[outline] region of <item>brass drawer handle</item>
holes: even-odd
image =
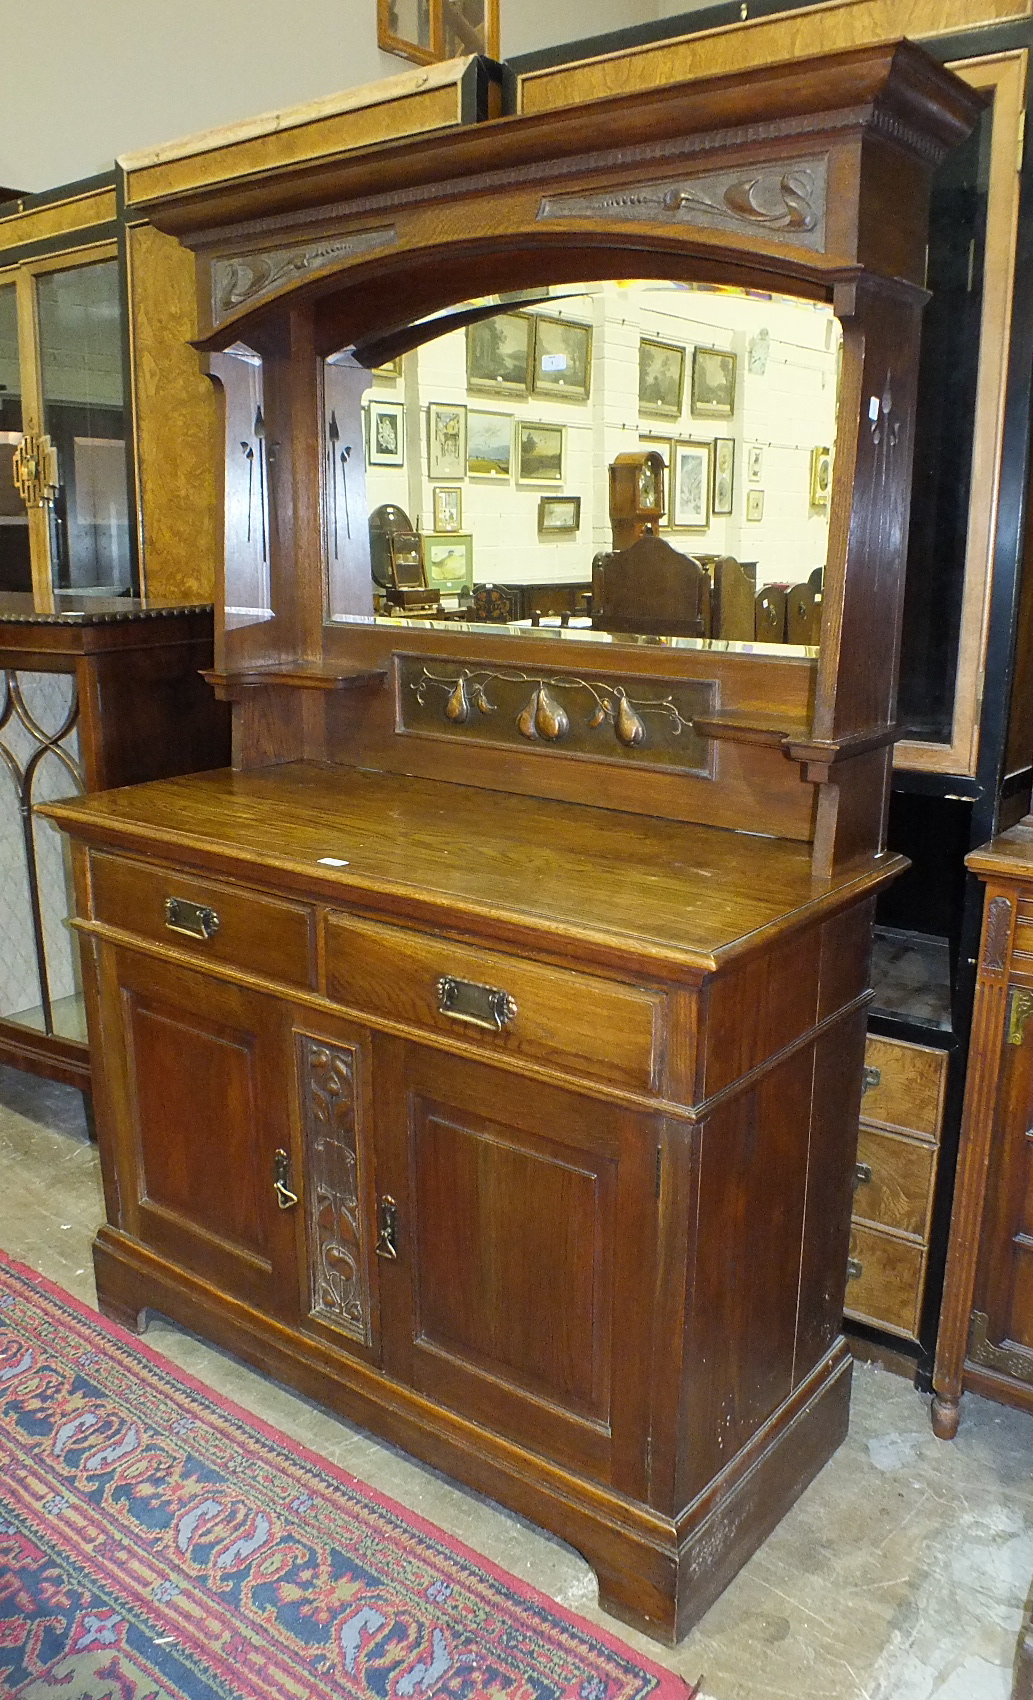
[[[290,1189],[290,1160],[287,1152],[281,1148],[274,1152],[274,1190],[279,1208],[284,1211],[295,1207],[299,1201],[298,1195]]]
[[[863,1069],[862,1078],[862,1096],[870,1091],[876,1089],[881,1083],[881,1070],[866,1065]]]
[[[870,1164],[862,1162],[858,1162],[855,1166],[855,1179],[854,1184],[855,1192],[859,1186],[872,1183],[873,1175],[872,1168]]]
[[[849,1258],[847,1264],[847,1277],[848,1281],[859,1279],[863,1273],[863,1265],[861,1261],[854,1258]]]
[[[398,1260],[397,1241],[397,1204],[390,1195],[385,1195],[378,1204],[378,1237],[375,1247],[375,1252],[378,1257],[388,1260]]]
[[[443,975],[436,982],[439,1013],[456,1020],[463,1021],[490,1031],[498,1032],[517,1015],[516,1001],[503,990]]]
[[[164,900],[165,924],[168,929],[186,936],[207,941],[220,929],[220,919],[215,909],[171,896]]]

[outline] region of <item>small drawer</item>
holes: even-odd
[[[312,985],[311,916],[305,907],[215,882],[94,852],[91,856],[91,878],[94,914],[97,920],[187,952],[201,960],[230,965],[294,985]]]
[[[857,1157],[857,1178],[854,1195],[854,1218],[890,1228],[925,1241],[928,1232],[936,1154],[934,1147],[873,1129],[861,1124],[859,1135]]]
[[[563,970],[391,926],[339,916],[328,917],[326,936],[327,993],[330,997],[371,1016],[381,1016],[482,1044],[492,1052],[515,1054],[572,1072],[648,1091],[658,1086],[664,1041],[665,996],[587,974]]]
[[[924,1247],[894,1237],[887,1233],[855,1224],[852,1228],[845,1305],[846,1315],[911,1339],[916,1339],[923,1292],[926,1254]]]
[[[935,1141],[939,1140],[947,1062],[947,1052],[900,1041],[890,1041],[869,1035],[866,1044],[864,1086],[860,1111],[862,1120],[917,1134]]]

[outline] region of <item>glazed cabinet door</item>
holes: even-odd
[[[619,1107],[400,1040],[377,1040],[379,1256],[386,1367],[427,1397],[571,1467],[633,1493],[644,1494],[651,1329],[656,1273],[657,1121]]]
[[[1033,992],[1016,986],[1011,992],[996,1107],[968,1355],[970,1360],[1033,1390],[1033,1019]]]
[[[105,947],[100,954],[100,995],[105,1037],[104,1071],[114,1127],[106,1131],[107,1160],[114,1163],[122,1229],[169,1262],[198,1274],[223,1291],[270,1314],[289,1318],[297,1313],[297,1207],[288,1095],[283,1088],[291,1073],[290,1009],[272,998],[145,955]]]

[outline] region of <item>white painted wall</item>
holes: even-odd
[[[109,169],[116,156],[290,105],[295,105],[406,70],[406,62],[378,50],[376,39],[376,0],[186,0],[37,0],[30,11],[14,0],[0,0],[0,25],[7,50],[0,56],[0,184],[29,191],[43,190]],[[502,0],[502,54],[512,56],[692,9],[706,0],[593,0],[590,9],[576,0]]]

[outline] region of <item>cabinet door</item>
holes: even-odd
[[[297,1315],[297,1211],[274,1189],[277,1178],[290,1189],[292,1178],[288,1083],[292,1066],[290,1010],[275,999],[128,951],[102,951],[102,986],[109,1078],[114,1088],[116,1165],[123,1228],[170,1262],[203,1276],[218,1288],[274,1315]]]
[[[381,1262],[386,1364],[426,1396],[599,1479],[642,1494],[656,1259],[657,1122],[608,1104],[402,1041],[378,1041],[378,1169],[383,1212],[387,1192],[397,1210],[394,1257]]]
[[[974,1306],[970,1359],[1033,1387],[1033,1019],[1011,1021],[1009,1031],[1020,1043],[1005,1041],[996,1108]],[[1023,1000],[1018,1007],[1019,1018],[1033,1002],[1030,992],[1016,988],[1011,998]]]

